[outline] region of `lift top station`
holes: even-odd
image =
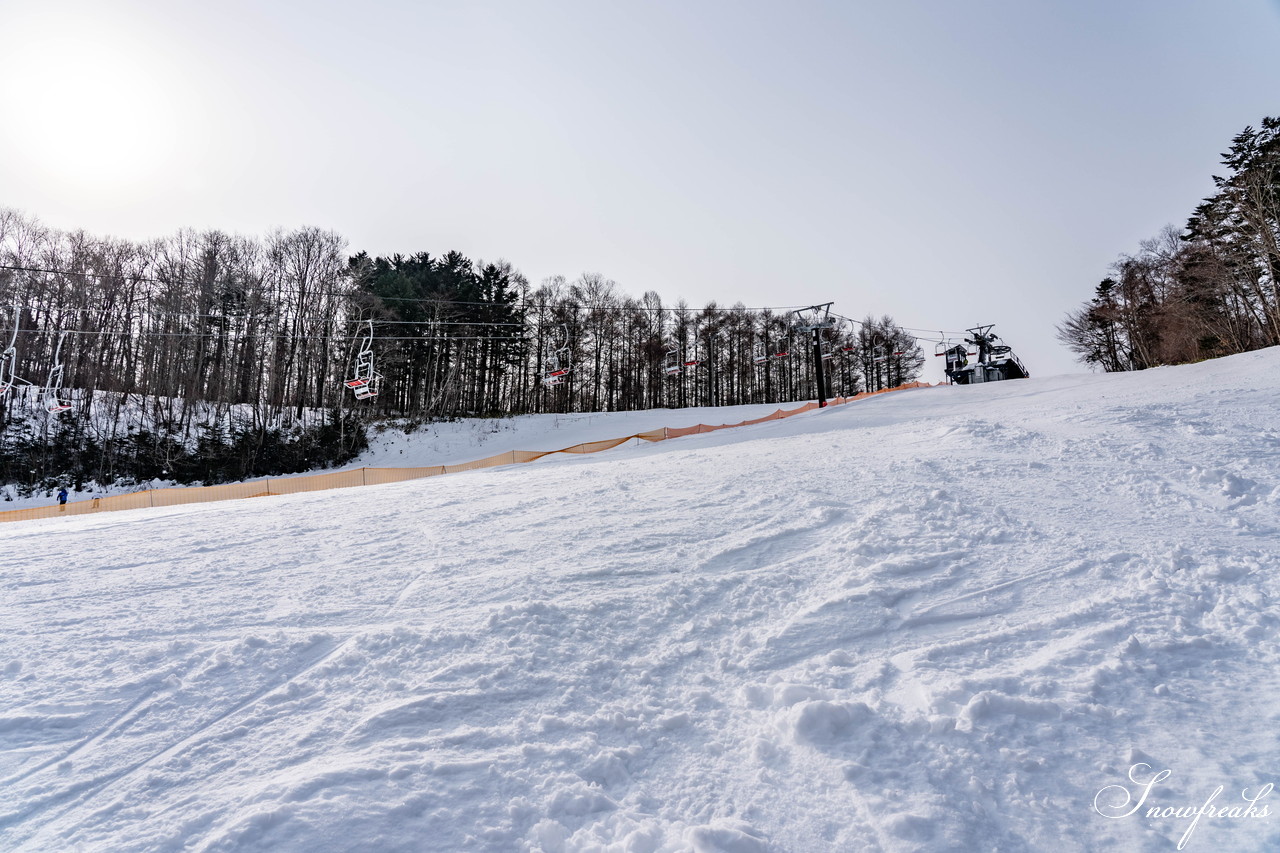
[[[985,325],[967,329],[970,337],[966,338],[964,345],[940,345],[941,352],[936,354],[946,357],[945,373],[955,384],[971,384],[1029,377],[1029,373],[1022,362],[1000,338],[991,332],[993,325]],[[974,364],[968,361],[969,355],[977,355],[977,360]]]

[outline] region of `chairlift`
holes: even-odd
[[[0,398],[19,385],[31,385],[25,380],[17,377],[16,372],[17,355],[16,350],[16,341],[20,319],[20,309],[16,304],[13,308],[14,317],[12,333],[7,347],[0,356]]]
[[[554,387],[562,384],[567,381],[567,378],[572,368],[566,367],[559,369],[551,370],[545,374],[542,381],[547,387]]]
[[[356,400],[364,400],[377,397],[379,390],[379,380],[383,377],[375,371],[372,345],[374,336],[373,325],[373,319],[367,321],[368,328],[367,335],[362,341],[361,348],[356,357],[354,374],[352,378],[344,381],[344,385],[352,390]]]
[[[763,345],[757,344],[754,349],[753,360],[754,364],[759,365],[763,365],[767,363],[770,357],[765,352]]]
[[[955,381],[956,377],[968,364],[968,356],[974,354],[967,351],[966,345],[944,337],[935,344],[935,357],[945,357],[944,373],[950,381]]]
[[[935,342],[935,357],[940,357],[945,356],[958,349],[966,356],[974,356],[979,354],[975,351],[968,350],[967,346],[958,342],[953,339],[945,337]]]
[[[696,368],[702,364],[702,361],[696,357],[696,351],[698,336],[696,325],[693,336],[694,348],[694,352],[691,358],[686,351],[686,358],[681,362],[681,366],[686,369],[691,369]]]
[[[670,378],[674,378],[678,376],[683,368],[683,364],[679,359],[679,355],[678,350],[673,342],[668,342],[667,345],[669,347],[664,356],[664,361],[663,370],[665,375]]]
[[[58,414],[72,409],[72,404],[57,397],[62,385],[64,368],[61,362],[61,348],[68,333],[65,329],[59,335],[53,358],[53,362],[40,396],[42,406],[50,415]]]
[[[565,383],[572,370],[571,356],[567,326],[561,325],[557,342],[559,346],[546,359],[542,382],[546,387],[555,387]]]

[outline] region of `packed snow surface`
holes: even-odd
[[[767,424],[575,457],[378,487],[10,524],[0,527],[0,849],[30,851],[761,851],[1280,850],[1280,647],[1280,351],[1270,350],[1187,367],[905,391]],[[599,437],[632,433],[623,416]],[[754,415],[726,411],[703,421],[730,422]]]

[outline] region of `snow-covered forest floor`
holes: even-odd
[[[393,485],[0,525],[0,813],[0,848],[18,850],[912,851],[1176,849],[1225,850],[1280,850],[1280,799],[1267,787],[1280,773],[1280,351],[1268,350],[1186,367],[905,391],[763,425],[600,453]],[[471,459],[548,438],[504,421]],[[386,441],[363,464],[422,464],[412,445]],[[629,415],[592,415],[603,437],[636,432]],[[733,410],[691,419],[730,423],[758,413]]]

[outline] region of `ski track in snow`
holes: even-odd
[[[1279,694],[1280,351],[1269,350],[1189,367],[904,392],[754,427],[563,459],[379,487],[0,526],[10,556],[0,574],[0,847],[13,850],[212,851],[282,850],[775,851],[1175,850],[1187,820],[1100,817],[1093,797],[1139,762],[1173,770],[1156,795],[1161,805],[1198,806],[1218,784],[1228,799],[1277,779]],[[1186,849],[1280,850],[1280,814],[1267,819],[1201,821]],[[586,421],[606,437],[610,415]]]

